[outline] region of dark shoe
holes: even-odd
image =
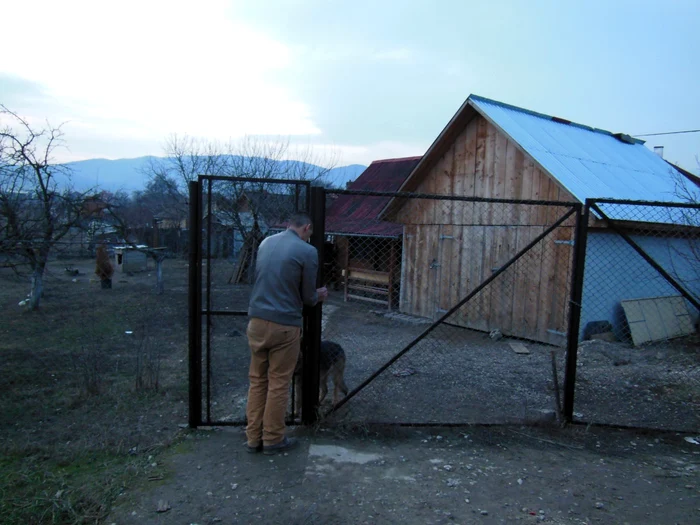
[[[245,442],[244,444],[246,448],[248,453],[258,453],[263,451],[263,447],[262,443],[261,443],[256,446],[252,446]]]
[[[294,438],[289,438],[285,436],[283,440],[277,444],[263,447],[263,454],[268,455],[272,455],[290,450],[294,448],[298,445],[298,440]]]

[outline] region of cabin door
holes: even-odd
[[[431,271],[434,272],[433,301],[432,316],[434,320],[438,319],[452,308],[460,300],[460,259],[462,247],[461,242],[460,228],[449,225],[441,225],[435,227],[437,238],[434,243],[435,247],[435,257],[431,265]]]

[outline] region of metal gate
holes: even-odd
[[[604,199],[586,200],[585,222],[589,227],[583,241],[586,256],[582,300],[574,421],[619,426],[695,432],[700,429],[700,361],[697,350],[698,346],[697,320],[700,313],[700,203],[654,202]]]
[[[320,414],[329,422],[447,425],[542,422],[555,420],[672,429],[697,429],[697,386],[700,382],[697,363],[682,348],[685,338],[668,352],[667,370],[657,374],[652,365],[623,368],[631,359],[608,359],[610,352],[623,353],[632,347],[634,335],[628,317],[611,328],[617,347],[593,354],[588,346],[592,328],[601,328],[600,318],[619,316],[626,299],[640,282],[650,283],[636,295],[658,288],[663,296],[677,295],[658,308],[674,309],[686,325],[698,318],[699,205],[593,200],[583,204],[532,200],[527,201],[315,188],[301,181],[202,177],[191,185],[190,278],[190,424],[243,424],[247,382],[248,348],[244,334],[252,262],[241,267],[242,255],[225,253],[217,236],[230,225],[222,217],[222,203],[250,204],[255,183],[275,188],[261,201],[278,212],[261,227],[251,211],[259,239],[284,227],[284,212],[309,211],[314,223],[312,242],[319,251],[319,285],[327,285],[330,295],[323,305],[304,311],[302,423],[313,423]],[[329,366],[329,394],[319,410],[318,390],[320,365]],[[321,355],[321,340],[338,342],[345,351],[345,361]],[[613,269],[629,281],[613,293],[602,288],[618,280]],[[350,392],[334,389],[332,375],[343,375]],[[227,201],[225,189],[238,188]]]
[[[248,383],[249,351],[246,335],[248,301],[253,279],[258,244],[267,236],[282,230],[290,216],[297,211],[309,212],[313,193],[309,181],[214,176],[201,176],[190,184],[189,317],[189,426],[212,425],[244,425]],[[320,307],[305,310],[302,350],[306,362],[303,370],[304,384],[310,385],[307,394],[318,384],[318,367],[312,367],[310,356],[318,351]],[[305,395],[302,413],[306,421],[313,420],[315,413],[314,397]],[[294,422],[298,417],[293,388],[291,397],[288,422]],[[312,239],[312,243],[322,246],[322,226]],[[323,206],[315,206],[322,212]]]
[[[346,350],[345,377],[351,392],[343,399],[323,407],[323,413],[337,421],[403,424],[457,424],[522,422],[552,415],[570,419],[573,405],[573,384],[564,384],[563,377],[568,366],[566,347],[577,345],[577,302],[571,295],[578,256],[576,249],[582,206],[577,203],[468,198],[437,195],[328,190],[325,231],[336,267],[328,272],[331,295],[324,305],[322,338],[339,343]],[[368,218],[367,201],[374,201],[381,213]]]

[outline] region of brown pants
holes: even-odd
[[[266,446],[277,444],[285,438],[285,417],[289,393],[289,388],[300,350],[300,327],[288,326],[252,317],[248,325],[247,334],[251,352],[249,375],[250,384],[247,405],[247,423],[246,432],[248,444],[255,447],[261,442]]]

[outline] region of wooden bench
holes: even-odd
[[[389,272],[382,272],[373,270],[354,268],[342,269],[344,284],[344,299],[346,302],[350,299],[365,301],[386,306],[391,311],[391,307],[393,291],[392,280]],[[363,295],[359,295],[352,292],[364,292],[376,296],[384,296],[384,298],[380,298]]]

